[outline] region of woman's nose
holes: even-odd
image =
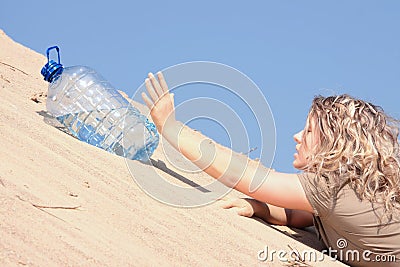
[[[301,143],[303,132],[303,130],[297,133],[293,136],[295,141],[295,142],[300,143]]]

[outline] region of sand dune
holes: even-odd
[[[40,75],[40,69],[47,62],[45,57],[15,42],[0,30],[0,196],[0,266],[205,266],[282,266],[279,260],[262,262],[257,259],[257,253],[267,245],[270,250],[289,250],[288,245],[300,251],[320,249],[321,245],[311,231],[270,226],[258,220],[238,216],[234,210],[222,210],[218,202],[199,208],[178,208],[166,205],[150,197],[138,187],[131,175],[152,180],[157,173],[162,173],[166,179],[183,186],[203,185],[213,180],[204,173],[189,174],[183,173],[169,164],[162,149],[157,149],[152,160],[159,165],[155,172],[152,166],[137,162],[130,162],[130,171],[124,159],[79,141],[53,125],[47,115],[45,104],[47,84]],[[342,265],[325,257],[323,262],[308,262],[313,266],[331,266]],[[164,146],[168,156],[179,161],[179,155],[170,147]],[[240,196],[238,192],[232,191],[227,197]],[[215,192],[202,192],[198,194],[211,194]]]

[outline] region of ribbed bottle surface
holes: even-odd
[[[60,122],[76,137],[80,140],[103,149],[117,155],[136,160],[146,161],[152,155],[158,144],[159,138],[154,124],[152,123],[134,107],[100,75],[95,71],[87,67],[79,66],[64,68],[61,74],[57,75],[49,85],[48,97],[46,102],[47,110]]]

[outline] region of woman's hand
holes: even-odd
[[[169,92],[167,84],[161,72],[157,72],[158,81],[152,73],[149,73],[148,78],[146,78],[145,83],[150,99],[143,91],[142,97],[150,111],[151,117],[157,128],[160,133],[162,134],[165,128],[172,123],[176,122],[175,116],[174,105],[174,101],[173,94]]]
[[[241,216],[250,217],[255,216],[260,217],[260,215],[264,213],[267,208],[266,204],[258,201],[254,199],[246,198],[237,198],[239,199],[235,199],[227,200],[222,206],[222,208],[227,209],[234,208],[238,208],[237,210],[237,214]]]

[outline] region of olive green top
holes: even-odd
[[[319,235],[327,247],[326,254],[343,262],[352,266],[400,266],[400,216],[395,216],[388,222],[382,223],[383,204],[379,203],[372,203],[366,200],[361,201],[356,195],[353,189],[346,185],[340,189],[336,197],[331,196],[328,190],[321,186],[318,182],[315,174],[307,173],[300,173],[298,176],[305,192],[306,196],[314,211],[314,224]]]

